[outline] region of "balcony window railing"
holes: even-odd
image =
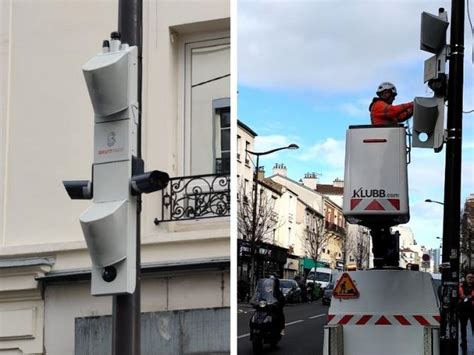
[[[161,219],[155,217],[155,224],[163,222],[221,217],[225,217],[230,215],[230,176],[227,174],[210,174],[204,175],[171,178],[166,189],[162,190],[162,212]]]
[[[346,234],[346,232],[344,228],[337,225],[333,223],[326,221],[325,222],[325,228],[328,232],[329,231],[333,232],[342,236]]]

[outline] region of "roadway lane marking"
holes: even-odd
[[[326,316],[328,314],[318,314],[320,315],[311,316],[313,317],[308,317],[308,319],[313,319]]]
[[[292,322],[286,323],[285,322],[285,326],[287,326],[303,322],[305,320],[297,320]],[[250,333],[246,333],[248,334],[244,334],[237,337],[237,339],[239,339],[250,336]]]

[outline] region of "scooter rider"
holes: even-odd
[[[274,280],[274,295],[278,302],[278,304],[275,309],[275,310],[277,314],[277,318],[279,319],[279,323],[282,335],[284,334],[285,322],[285,318],[283,309],[285,304],[285,298],[280,288],[280,282],[277,276],[273,275],[272,275],[268,278],[270,278]]]

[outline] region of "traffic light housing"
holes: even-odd
[[[421,50],[436,54],[440,54],[446,45],[446,33],[449,23],[447,20],[447,15],[444,9],[440,9],[438,16],[423,12],[421,16],[421,25],[420,48]]]
[[[94,112],[94,151],[93,182],[94,190],[93,203],[79,218],[92,261],[91,291],[92,295],[131,294],[135,291],[136,281],[136,233],[137,219],[136,212],[137,200],[130,187],[130,181],[133,175],[133,157],[137,151],[138,101],[137,97],[138,85],[137,57],[138,53],[137,47],[121,43],[119,36],[113,32],[110,43],[104,40],[103,51],[90,59],[82,68]]]
[[[430,98],[424,97],[417,97],[414,99],[413,130],[412,143],[413,147],[426,148],[433,148],[436,150],[440,150],[444,142],[444,97],[434,97]]]
[[[120,41],[120,35],[116,32],[112,32],[111,41],[104,41],[102,51],[87,62],[82,68],[94,112],[94,162],[92,172],[92,181],[81,180],[63,181],[64,185],[71,199],[93,199],[93,203],[79,218],[92,262],[91,275],[91,294],[95,296],[125,294],[131,294],[135,292],[137,277],[137,195],[154,192],[165,188],[170,180],[168,174],[157,170],[144,173],[144,161],[137,156],[139,111],[137,94],[138,90],[138,51],[136,46],[131,47]]]
[[[445,103],[447,96],[447,87],[448,79],[445,72],[447,55],[446,32],[449,25],[447,14],[441,7],[437,16],[424,12],[421,15],[420,49],[435,54],[424,62],[424,81],[434,93],[434,97],[416,97],[414,101],[413,127],[412,146],[420,148],[432,148],[437,152],[441,151],[444,143],[444,121]]]

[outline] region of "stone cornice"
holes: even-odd
[[[43,276],[50,271],[54,263],[54,258],[42,257],[40,258],[20,258],[2,259],[0,262],[0,301],[5,302],[15,300],[37,300],[42,298],[41,292],[41,288],[36,278]]]

